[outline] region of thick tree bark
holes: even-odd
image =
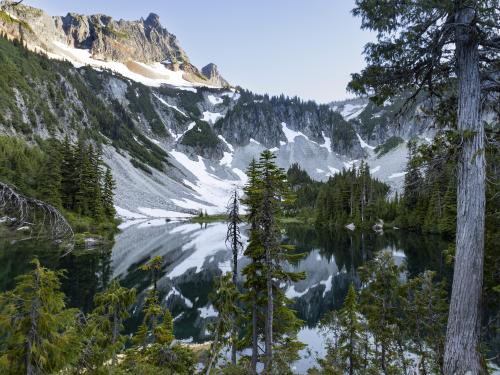
[[[480,87],[478,42],[473,24],[476,12],[471,8],[463,8],[456,13],[456,53],[459,90],[458,109],[458,129],[462,136],[462,145],[458,162],[457,180],[457,216],[456,249],[452,290],[447,330],[444,359],[444,375],[484,374],[479,353],[480,325],[480,305],[483,277],[485,202],[485,174],[484,131],[480,117]]]

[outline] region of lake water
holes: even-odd
[[[212,290],[214,278],[230,269],[231,255],[225,244],[226,223],[199,224],[186,222],[167,222],[163,219],[129,223],[116,237],[114,247],[88,250],[78,250],[64,256],[50,244],[22,241],[14,243],[0,240],[0,288],[4,290],[12,288],[15,283],[14,277],[30,270],[29,262],[34,256],[38,256],[42,264],[50,268],[67,270],[66,277],[63,281],[63,289],[68,297],[68,304],[89,311],[92,307],[93,295],[107,285],[111,279],[118,278],[124,286],[137,288],[139,303],[133,309],[132,317],[126,324],[126,331],[133,332],[141,320],[140,305],[150,284],[149,275],[137,268],[155,256],[163,256],[164,264],[158,284],[163,304],[170,309],[175,320],[175,333],[177,338],[185,341],[201,342],[211,339],[207,334],[207,324],[216,315],[207,297]],[[357,268],[381,250],[391,252],[397,264],[406,261],[409,275],[413,276],[426,269],[432,269],[443,275],[449,272],[441,254],[448,244],[436,236],[424,236],[396,230],[381,234],[373,232],[362,233],[341,229],[334,231],[320,231],[300,225],[287,225],[284,241],[296,246],[296,252],[306,253],[302,261],[286,267],[307,273],[307,279],[286,287],[287,296],[295,298],[294,308],[305,324],[298,337],[307,344],[314,355],[297,362],[297,370],[303,372],[314,360],[315,352],[322,353],[322,339],[316,328],[319,320],[326,311],[341,307],[350,282],[358,283]],[[243,256],[239,262],[242,267],[247,263]],[[246,242],[246,230],[241,231]]]

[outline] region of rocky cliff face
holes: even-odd
[[[358,134],[367,142],[374,145],[380,144],[392,136],[398,137],[407,140],[417,136],[429,135],[431,138],[434,133],[433,124],[433,119],[426,115],[423,109],[431,103],[420,102],[402,111],[403,104],[406,99],[400,98],[392,101],[388,101],[379,107],[365,98],[356,98],[343,101],[332,102],[329,106],[333,110],[341,114],[344,118],[350,122]]]
[[[74,13],[69,13],[63,17],[47,15],[44,11],[21,4],[17,6],[11,6],[5,5],[3,12],[7,17],[0,17],[0,28],[13,38],[22,39],[33,49],[43,50],[50,53],[58,52],[54,42],[59,42],[74,48],[89,50],[92,57],[99,60],[121,62],[126,64],[130,62],[152,63],[161,62],[169,69],[175,71],[180,70],[184,71],[184,78],[189,81],[210,84],[221,82],[227,84],[218,73],[216,68],[210,77],[206,77],[192,64],[180,45],[175,35],[168,32],[161,24],[158,15],[152,13],[145,19],[141,19],[137,21],[115,20],[111,17],[100,14],[87,16]]]
[[[343,119],[341,115],[336,113],[326,106],[317,104],[313,102],[303,102],[298,98],[272,97],[257,95],[247,92],[242,92],[238,103],[227,113],[225,117],[215,124],[215,129],[221,133],[229,142],[238,145],[246,145],[252,139],[269,148],[279,147],[289,142],[293,142],[293,138],[297,136],[303,136],[315,143],[325,146],[335,153],[357,158],[362,157],[364,152],[357,139],[354,127]]]
[[[201,71],[204,76],[208,79],[209,83],[215,86],[224,87],[229,87],[229,83],[220,75],[217,65],[213,64],[214,63],[210,63],[203,67]]]

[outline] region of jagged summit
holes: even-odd
[[[223,78],[219,72],[217,65],[213,63],[210,63],[203,67],[201,71],[204,76],[207,77],[210,83],[215,86],[228,87],[229,83]]]
[[[161,27],[160,20],[160,16],[155,13],[151,12],[148,16],[145,21],[145,24],[150,25],[153,27]]]
[[[7,17],[0,17],[0,29],[12,38],[23,39],[31,49],[44,51],[54,56],[61,56],[71,61],[80,51],[67,51],[65,47],[88,50],[90,57],[97,60],[119,62],[124,64],[136,74],[145,74],[144,69],[135,63],[153,64],[162,62],[166,68],[174,72],[181,71],[182,79],[191,82],[218,86],[218,82],[227,84],[216,71],[206,78],[191,62],[175,36],[161,25],[159,15],[151,12],[146,19],[142,18],[134,21],[120,19],[116,20],[109,16],[103,14],[85,15],[74,13],[69,13],[65,16],[50,16],[42,10],[21,4],[17,6],[12,6],[3,1],[2,12],[6,13]],[[148,72],[146,77],[155,78],[152,73]],[[80,61],[81,64],[87,64],[87,61]]]

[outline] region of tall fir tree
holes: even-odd
[[[328,337],[327,352],[326,358],[320,361],[324,372],[328,371],[351,375],[358,374],[365,374],[369,373],[369,358],[371,349],[370,346],[367,329],[360,312],[357,300],[357,294],[352,283],[350,286],[342,308],[338,312],[334,311],[329,314],[322,322],[322,328],[328,332],[332,333],[332,337]]]
[[[391,252],[380,251],[375,258],[359,269],[362,283],[361,302],[361,310],[368,322],[368,327],[373,336],[375,347],[374,355],[375,357],[374,366],[381,374],[389,375],[402,373],[404,358],[400,357],[398,351],[398,335],[399,331],[398,308],[401,303],[401,294],[399,278],[405,267],[395,265]]]
[[[109,353],[112,365],[116,365],[118,352],[123,349],[125,341],[125,337],[121,335],[124,320],[129,317],[129,309],[134,302],[136,294],[135,289],[128,289],[121,286],[118,281],[114,280],[110,284],[106,290],[95,295],[94,299],[95,305],[94,313],[98,320],[98,325],[99,329],[105,336],[103,346]]]
[[[240,227],[241,220],[239,212],[239,206],[240,206],[238,193],[236,189],[231,196],[227,209],[228,217],[228,227],[225,242],[229,245],[232,255],[232,279],[235,288],[238,288],[237,284],[238,270],[238,257],[243,245],[241,240]],[[233,327],[231,347],[232,345],[231,356],[232,365],[236,365],[237,344],[238,338],[238,329],[235,323]],[[232,321],[236,322],[236,316],[234,316]]]
[[[291,195],[285,173],[274,162],[275,155],[269,151],[265,151],[260,155],[259,163],[253,162],[249,168],[249,182],[245,188],[247,196],[245,201],[248,207],[249,213],[248,218],[251,226],[250,241],[245,253],[249,255],[252,261],[244,268],[244,273],[248,280],[247,285],[252,289],[245,301],[257,300],[257,312],[252,307],[252,342],[258,344],[258,335],[261,331],[265,345],[264,362],[264,373],[272,373],[277,371],[283,373],[289,371],[290,363],[297,358],[297,351],[302,348],[302,344],[296,340],[296,335],[301,324],[293,312],[288,306],[290,302],[286,297],[281,287],[281,283],[295,282],[305,277],[304,273],[288,272],[283,269],[283,263],[287,261],[293,262],[301,258],[303,254],[292,254],[292,247],[282,244],[282,232],[279,219],[283,213],[284,207],[291,202]],[[258,326],[263,317],[264,323],[262,328]],[[273,350],[277,350],[277,356],[273,357]],[[257,326],[253,324],[256,319]]]
[[[241,200],[247,207],[247,219],[250,226],[249,242],[244,252],[245,256],[250,259],[250,263],[244,268],[242,272],[245,277],[245,281],[244,286],[247,291],[242,298],[246,306],[251,306],[251,310],[246,319],[252,324],[247,324],[247,332],[246,339],[251,345],[252,350],[251,363],[252,372],[256,373],[259,359],[259,340],[263,337],[262,324],[263,319],[262,312],[262,294],[263,286],[262,281],[264,257],[264,253],[260,237],[259,226],[259,209],[261,202],[261,195],[259,183],[260,179],[260,173],[259,166],[255,159],[252,159],[247,170],[248,181],[244,188],[245,197]]]
[[[236,318],[240,315],[237,305],[239,297],[238,289],[232,279],[232,273],[227,273],[216,280],[214,291],[210,296],[212,304],[217,312],[216,322],[212,325],[211,330],[214,337],[211,344],[209,352],[209,356],[205,370],[205,375],[210,375],[213,368],[217,363],[221,356],[221,351],[224,346],[231,346],[231,352],[233,352],[232,348],[236,348],[236,342],[234,342],[234,331],[237,324]],[[235,361],[231,358],[232,365],[236,365]]]
[[[62,207],[61,189],[62,191],[62,171],[61,173],[62,156],[59,142],[54,139],[50,139],[47,143],[46,150],[47,148],[47,157],[41,178],[41,198],[58,208]]]
[[[59,278],[63,274],[43,268],[37,258],[32,261],[34,271],[19,277],[16,287],[13,291],[3,293],[0,298],[2,308],[0,314],[0,333],[2,340],[0,359],[0,368],[3,374],[18,374],[37,375],[58,373],[76,361],[79,350],[79,342],[76,332],[76,324],[77,310],[66,308]]]
[[[67,135],[64,139],[62,146],[61,183],[61,194],[63,207],[69,210],[73,210],[75,206],[75,200],[77,173],[77,168],[75,156],[75,151]]]
[[[105,216],[110,220],[114,218],[116,213],[113,200],[114,195],[114,191],[116,187],[116,183],[114,179],[110,168],[107,166],[104,178],[104,182],[102,190],[102,194],[103,208]]]
[[[102,221],[104,214],[103,202],[102,187],[102,183],[104,176],[102,170],[102,160],[101,151],[99,147],[95,148],[89,145],[88,151],[88,155],[92,170],[92,178],[91,182],[92,186],[92,197],[89,201],[90,206],[90,210],[93,218],[97,221]]]

